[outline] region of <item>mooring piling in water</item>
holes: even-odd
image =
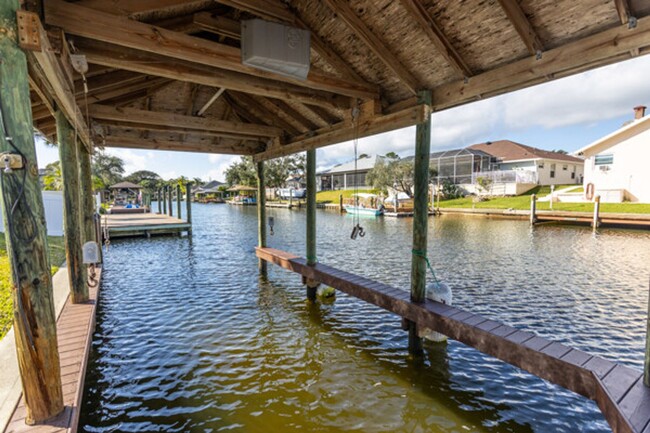
[[[306,161],[307,190],[306,197],[306,250],[307,264],[311,266],[315,265],[317,261],[316,232],[316,150],[307,150]],[[306,284],[306,292],[308,300],[315,300],[319,283],[318,281],[307,278],[305,282]]]
[[[426,120],[416,126],[416,137],[414,161],[414,199],[413,222],[413,237],[411,261],[411,301],[416,302],[424,302],[425,298],[427,268],[426,263],[428,220],[428,193],[430,154],[431,117],[427,116]],[[409,351],[413,354],[422,354],[422,342],[417,330],[417,323],[409,321]],[[422,104],[431,105],[431,92],[420,92],[418,96],[418,102]]]
[[[187,232],[189,236],[192,232],[191,222],[192,224],[192,219],[191,206],[192,196],[191,192],[192,188],[192,184],[193,183],[190,182],[186,183],[186,220],[190,225]]]
[[[257,182],[257,205],[258,227],[258,246],[261,248],[266,247],[266,198],[265,189],[264,166],[264,161],[256,162]],[[267,271],[267,265],[266,261],[262,259],[258,259],[258,267],[259,271],[262,275],[266,275]]]
[[[536,201],[537,199],[536,194],[532,194],[531,196],[530,211],[530,224],[533,225],[537,222],[536,209]]]
[[[594,211],[593,216],[592,227],[594,231],[600,226],[600,220],[599,216],[600,210],[600,195],[596,195],[594,198]]]
[[[181,200],[182,199],[181,186],[182,185],[178,184],[176,186],[176,192],[177,212],[177,217],[182,220],[182,214],[181,209],[182,205]]]
[[[173,189],[171,185],[168,185],[167,187],[168,201],[169,205],[168,210],[168,216],[173,217]]]

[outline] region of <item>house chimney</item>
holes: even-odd
[[[646,106],[636,106],[638,107],[634,107],[635,117],[634,116],[635,120],[637,120],[643,118],[645,115]]]

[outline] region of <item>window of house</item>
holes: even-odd
[[[596,155],[595,158],[595,165],[608,165],[613,164],[613,154],[606,154],[604,155]]]
[[[550,178],[554,178],[555,176],[556,164],[551,164],[550,169]]]
[[[563,165],[562,169],[564,170],[562,171],[567,171],[568,169],[568,165]]]
[[[543,169],[544,167],[544,162],[541,162],[538,164],[538,168]]]

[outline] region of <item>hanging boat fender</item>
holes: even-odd
[[[452,305],[453,294],[451,288],[443,282],[435,281],[427,285],[425,298],[448,305]],[[439,333],[428,328],[421,328],[419,331],[419,336],[434,342],[445,342],[448,338],[443,334]]]
[[[590,201],[593,199],[594,195],[594,184],[590,182],[590,183],[587,184],[585,191],[585,195],[586,199]]]

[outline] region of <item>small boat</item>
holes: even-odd
[[[378,196],[374,194],[364,193],[352,194],[353,200],[353,204],[345,204],[344,208],[347,213],[355,215],[376,216],[380,216],[384,214],[385,207],[381,204],[377,207],[378,203]]]

